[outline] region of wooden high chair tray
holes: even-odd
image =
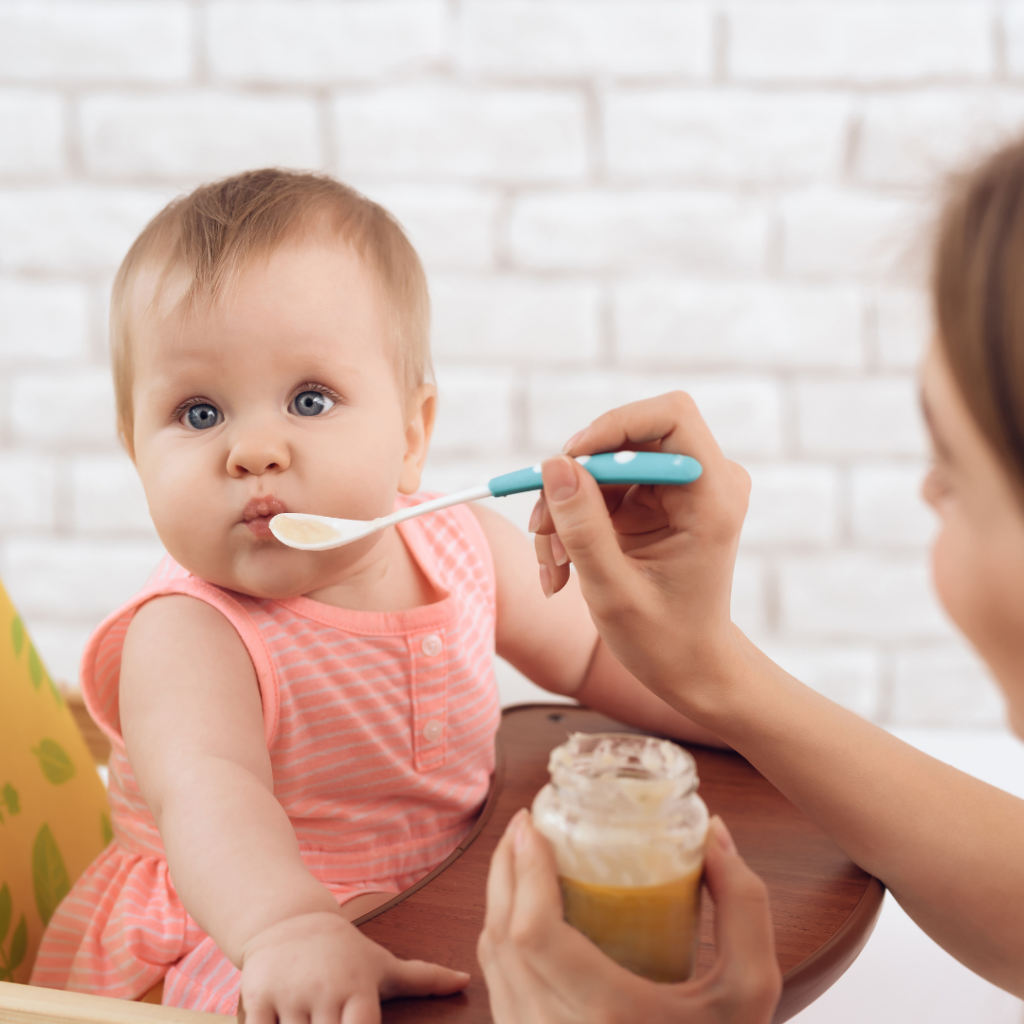
[[[840,849],[743,758],[734,753],[689,746],[697,762],[701,795],[712,814],[719,813],[727,823],[742,855],[769,887],[778,960],[784,976],[784,989],[774,1022],[786,1021],[823,993],[844,973],[865,945],[880,912],[884,891],[880,883],[853,864]],[[484,916],[486,878],[491,855],[510,818],[520,807],[528,807],[548,778],[547,763],[550,750],[573,732],[636,731],[596,712],[571,705],[535,704],[506,708],[498,735],[496,771],[490,795],[474,830],[448,860],[416,886],[356,921],[367,935],[402,957],[428,959],[471,973],[472,979],[465,993],[444,999],[391,1001],[382,1005],[384,1023],[442,1021],[454,1024],[491,1024],[488,999],[475,951]],[[697,973],[705,972],[714,960],[713,920],[710,902],[705,893]]]

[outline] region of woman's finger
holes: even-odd
[[[715,906],[715,927],[718,956],[715,969],[721,990],[728,993],[730,999],[756,1011],[747,1019],[756,1020],[758,1008],[768,1021],[781,993],[781,977],[774,949],[774,933],[767,890],[763,882],[746,864],[740,856],[724,823],[717,816],[711,821],[705,859],[705,879]]]
[[[705,464],[722,458],[721,450],[699,412],[692,398],[684,392],[678,391],[618,407],[600,416],[571,440],[564,450],[567,455],[591,454],[658,442],[660,450],[680,454],[689,454]]]
[[[529,812],[522,808],[510,820],[492,856],[486,886],[486,908],[483,934],[495,945],[507,934],[512,913],[516,884],[513,849],[513,837],[523,816]]]
[[[569,579],[570,573],[568,559],[561,565],[556,557],[553,542],[554,534],[545,535],[539,534],[534,537],[535,551],[537,556],[541,588],[547,597],[551,597],[565,586]]]
[[[528,943],[532,948],[553,938],[563,921],[562,896],[558,881],[556,862],[550,844],[534,827],[528,814],[520,819],[513,841],[514,850],[513,857],[516,890],[512,911],[511,932],[517,943]]]
[[[618,590],[630,569],[620,547],[599,487],[593,477],[572,460],[562,455],[544,461],[542,468],[546,505],[552,517],[559,537],[569,557],[580,571],[588,598],[599,598],[603,589]]]
[[[529,970],[522,960],[509,935],[516,890],[513,843],[520,823],[529,813],[523,808],[512,819],[493,853],[487,884],[487,901],[485,923],[477,945],[477,955],[486,980],[493,1018],[497,1024],[526,1024],[534,1018],[524,1010],[523,998],[527,998],[530,989]]]

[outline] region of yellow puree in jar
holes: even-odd
[[[592,884],[560,876],[567,921],[584,934],[615,961],[637,974],[658,982],[681,982],[691,977],[694,967],[700,908],[700,888],[702,866],[692,872],[666,883],[654,886],[624,887]]]

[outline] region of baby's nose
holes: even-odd
[[[241,477],[249,475],[262,475],[269,472],[281,471],[287,468],[290,460],[287,446],[282,439],[271,434],[248,434],[240,437],[230,451],[227,468],[230,475],[234,477]]]

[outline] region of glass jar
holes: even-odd
[[[563,893],[566,919],[614,960],[635,973],[660,982],[679,982],[693,974],[699,923],[700,891],[708,811],[696,791],[699,782],[693,756],[672,742],[627,733],[575,734],[550,754],[551,782],[537,794],[532,807],[534,825],[553,844]]]

